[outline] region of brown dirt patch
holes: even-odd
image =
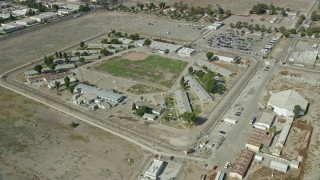
[[[135,61],[142,60],[146,59],[148,56],[149,55],[143,52],[129,52],[124,54],[123,53],[123,58],[129,60]]]

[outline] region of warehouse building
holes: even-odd
[[[262,114],[260,118],[259,117],[259,121],[254,124],[255,129],[256,128],[263,129],[269,129],[272,125],[275,119],[275,115],[271,113],[267,112],[262,112]]]
[[[195,49],[182,47],[179,51],[178,49],[178,55],[181,57],[190,57],[195,51]]]
[[[24,26],[29,26],[34,24],[38,22],[37,21],[33,19],[27,18],[23,18],[25,19],[16,20],[16,23]]]
[[[314,66],[316,61],[319,57],[319,52],[317,51],[306,51],[302,52],[293,52],[289,58],[289,61],[291,61],[295,63],[296,64],[301,64],[305,66],[309,66],[312,67]]]
[[[285,144],[291,128],[293,120],[293,118],[288,118],[287,116],[286,121],[282,129],[278,139],[276,143],[276,146],[281,147],[283,147]]]
[[[196,63],[200,66],[204,66],[209,69],[209,70],[213,72],[218,73],[224,76],[229,77],[235,74],[235,73],[232,72],[217,65],[205,60],[197,60]]]
[[[186,91],[180,89],[176,91],[175,90],[175,94],[176,106],[180,115],[186,112],[192,112],[192,111],[189,100],[188,96],[186,92]]]
[[[76,10],[72,9],[59,9],[58,12],[59,15],[68,15],[76,12]]]
[[[273,93],[270,98],[267,105],[272,108],[273,108],[273,111],[280,116],[291,117],[295,116],[294,115],[293,111],[295,105],[299,105],[301,108],[300,115],[304,115],[307,109],[309,104],[308,101],[299,94],[294,90],[287,90],[276,93]]]
[[[259,152],[261,147],[264,146],[269,146],[272,140],[272,135],[267,132],[267,131],[259,129],[254,129],[251,134],[245,146],[249,149],[255,152]]]
[[[104,90],[104,89],[91,86],[84,84],[80,83],[76,85],[74,91],[80,93],[86,94],[90,94],[98,98],[104,99],[113,102],[118,103],[122,101],[125,97],[122,94],[114,93],[110,91]]]
[[[160,160],[154,159],[148,167],[142,179],[143,180],[157,180],[164,167],[164,162]]]
[[[31,16],[30,19],[33,19],[37,21],[38,22],[43,22],[43,21],[52,19],[57,17],[59,15],[56,13],[50,12],[46,12],[35,16]]]
[[[244,178],[249,167],[251,163],[252,159],[255,153],[249,150],[245,149],[246,150],[241,150],[240,154],[233,166],[232,169],[230,173],[230,177],[236,178],[238,179],[242,179]]]
[[[10,23],[1,24],[2,28],[5,33],[10,33],[24,28],[26,26],[19,24],[10,22]]]
[[[272,169],[278,170],[278,171],[286,173],[288,170],[288,165],[283,163],[282,163],[272,160],[269,167]]]
[[[205,102],[212,101],[212,97],[209,94],[200,84],[194,77],[188,75],[184,77],[184,78],[188,85],[191,89],[196,95],[200,100],[201,102]]]
[[[163,42],[156,41],[152,41],[152,42],[149,47],[154,50],[157,50],[160,54],[175,53],[180,49],[183,47],[181,45],[177,45]]]
[[[31,77],[39,74],[38,71],[36,71],[32,69],[33,70],[29,70],[24,72],[24,76],[28,78],[29,77]]]
[[[217,30],[223,26],[224,24],[224,22],[214,22],[213,24],[208,26],[208,29],[213,30]]]
[[[215,58],[219,60],[220,61],[228,62],[229,63],[233,63],[234,62],[234,58],[224,56],[218,55],[216,55],[212,58],[214,59]]]

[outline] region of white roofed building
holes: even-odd
[[[295,105],[299,105],[301,108],[300,115],[304,115],[307,109],[309,103],[308,102],[308,101],[294,90],[287,90],[276,93],[273,93],[270,98],[267,105],[270,107],[272,107],[274,112],[280,116],[291,117],[295,116],[294,115],[293,111]]]
[[[175,90],[175,94],[176,106],[180,115],[186,112],[192,112],[192,111],[188,97],[187,93],[186,92],[186,91],[180,89],[176,91]]]
[[[149,47],[152,49],[156,50],[160,53],[162,54],[171,53],[175,53],[180,49],[183,47],[181,45],[177,45],[163,42],[156,41],[152,41],[152,42]]]
[[[184,47],[179,50],[178,51],[178,55],[181,57],[190,57],[195,51],[195,49],[190,48],[186,48]]]
[[[23,18],[25,19],[16,20],[16,23],[22,25],[27,26],[37,23],[37,21],[33,19],[27,18]]]
[[[46,12],[35,16],[31,16],[30,19],[33,19],[39,22],[44,22],[42,21],[48,20],[54,18],[55,18],[59,15],[57,13],[51,12]]]
[[[201,102],[205,102],[212,101],[212,97],[209,94],[200,84],[194,77],[188,75],[184,77],[185,81],[189,84],[188,85],[191,89],[196,95],[200,100]]]
[[[154,159],[150,165],[149,164],[148,168],[145,173],[142,179],[143,180],[157,180],[159,175],[163,168],[164,164],[164,162],[160,160]]]

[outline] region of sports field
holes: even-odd
[[[130,52],[122,56],[117,56],[107,60],[95,66],[95,69],[99,71],[106,72],[114,76],[121,77],[129,78],[135,80],[144,84],[149,83],[154,83],[154,85],[161,85],[165,87],[170,88],[173,84],[175,80],[186,65],[187,63],[179,60],[175,60],[155,55],[149,55],[142,53]]]

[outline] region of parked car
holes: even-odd
[[[219,131],[219,133],[223,134],[227,134],[226,133],[225,131]]]

